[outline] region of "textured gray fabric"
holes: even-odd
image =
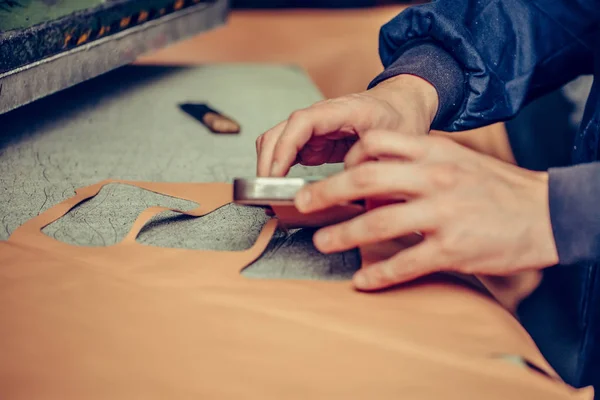
[[[254,141],[258,135],[289,115],[295,109],[307,106],[321,99],[320,94],[301,70],[286,66],[220,65],[192,68],[160,67],[127,67],[0,117],[0,239],[6,239],[17,226],[53,205],[73,195],[74,189],[109,178],[149,181],[180,182],[230,181],[236,176],[253,176],[255,169]],[[139,212],[153,204],[175,208],[192,208],[193,204],[122,185],[108,185],[95,197],[44,229],[45,233],[69,244],[99,246],[114,244],[124,237]],[[267,218],[262,210],[231,205],[205,217],[196,219],[162,215],[146,227],[137,240],[147,245],[199,249],[238,250],[250,247]],[[360,262],[355,252],[326,256],[319,253],[312,246],[310,230],[286,233],[278,233],[261,259],[244,271],[245,275],[258,278],[333,279],[349,278]],[[179,110],[177,104],[182,102],[205,102],[237,120],[243,128],[240,135],[220,136],[212,134],[200,124]],[[293,175],[328,175],[340,167],[328,166],[314,169],[294,168]]]

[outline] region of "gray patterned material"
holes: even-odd
[[[127,67],[0,117],[0,239],[6,239],[17,226],[53,205],[73,195],[74,189],[109,178],[149,181],[182,182],[228,181],[237,176],[253,176],[255,169],[254,139],[294,110],[319,100],[321,96],[303,72],[293,67],[276,66],[222,65],[191,68]],[[147,207],[157,205],[184,209],[194,207],[192,203],[150,193],[134,187],[113,184],[107,186],[95,197],[44,229],[45,233],[69,244],[100,246],[113,244],[122,239],[139,213]],[[261,209],[229,205],[208,216],[196,219],[172,215],[162,215],[144,228],[137,241],[148,245],[197,249],[242,250],[252,244],[267,218]],[[245,276],[260,278],[323,279],[347,279],[360,264],[356,252],[326,256],[315,251],[311,241],[312,232],[303,230],[289,233],[278,232],[261,259],[244,271]],[[214,135],[178,109],[176,104],[187,101],[207,103],[238,120],[242,127],[241,135],[220,136]],[[338,167],[329,167],[311,169],[295,168],[292,175],[328,175]]]

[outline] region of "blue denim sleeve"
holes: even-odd
[[[549,202],[552,226],[561,265],[570,265],[585,261],[600,261],[600,210],[598,206],[600,199],[600,162],[596,162],[568,167],[549,169]]]
[[[381,58],[386,70],[372,82],[371,87],[386,78],[403,73],[416,75],[431,82],[436,88],[440,97],[440,107],[432,128],[449,131],[465,130],[512,118],[528,102],[557,88],[579,75],[593,72],[593,48],[600,45],[600,0],[435,0],[429,3],[408,8],[381,28],[379,45]],[[419,51],[422,61],[415,61]]]

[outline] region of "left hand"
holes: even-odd
[[[364,199],[371,203],[382,204],[351,220],[319,230],[314,237],[315,246],[324,253],[337,252],[402,237],[418,231],[425,235],[422,242],[358,272],[354,279],[355,286],[362,290],[377,290],[439,271],[451,271],[469,274],[508,275],[526,270],[543,268],[559,263],[550,220],[548,198],[548,175],[544,172],[529,171],[476,152],[443,137],[401,135],[396,132],[372,131],[350,149],[345,159],[346,170],[322,181],[307,186],[296,196],[296,206],[302,213],[310,213],[347,202]],[[399,202],[399,198],[408,198],[407,202]]]

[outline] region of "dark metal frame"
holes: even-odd
[[[229,8],[228,0],[218,0],[207,2],[187,1],[179,9],[172,7],[169,11],[140,23],[130,21],[128,25],[119,31],[111,31],[109,35],[93,39],[75,41],[73,46],[58,53],[0,73],[0,114],[10,111],[16,108],[114,69],[132,62],[141,54],[164,47],[178,40],[215,27],[225,23]]]

